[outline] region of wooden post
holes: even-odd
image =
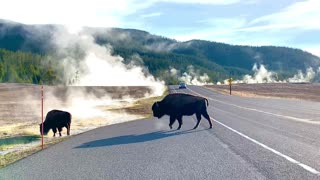
[[[42,137],[42,151],[44,148],[44,125],[43,118],[44,120],[43,115],[43,98],[44,100],[43,93],[44,95],[43,90],[43,85],[41,85],[41,117],[42,125],[41,123],[42,129],[42,133],[41,131]]]
[[[232,93],[232,83],[233,79],[231,78],[229,78],[228,81],[230,88],[230,96]]]

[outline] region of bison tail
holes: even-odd
[[[206,102],[207,102],[207,106],[209,106],[208,100],[205,98]]]

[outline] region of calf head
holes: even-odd
[[[164,114],[160,106],[159,100],[158,102],[155,102],[152,107],[153,115],[154,117],[161,118]]]
[[[51,128],[49,128],[44,125],[43,128],[44,126],[43,133],[43,134],[42,133],[42,124],[43,123],[39,124],[40,128],[40,134],[43,135],[44,134],[45,135],[47,135],[50,129]]]

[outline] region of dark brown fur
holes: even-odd
[[[170,94],[165,97],[162,101],[155,102],[152,107],[154,117],[156,117],[160,118],[164,115],[168,115],[170,116],[170,120],[169,127],[172,128],[172,126],[176,119],[178,120],[179,124],[178,130],[179,128],[180,130],[182,123],[182,118],[184,115],[189,116],[196,114],[197,119],[197,123],[195,127],[193,128],[195,129],[197,128],[201,120],[201,115],[205,117],[208,121],[210,125],[210,128],[212,128],[212,124],[209,116],[206,109],[209,104],[207,99],[202,97],[190,95],[191,94],[173,93],[175,94]]]
[[[69,112],[58,110],[51,110],[51,111],[47,113],[45,120],[43,124],[43,133],[46,134],[48,133],[51,128],[54,134],[53,136],[55,137],[55,132],[56,134],[58,128],[59,133],[60,137],[61,136],[61,132],[63,127],[66,127],[67,129],[67,135],[70,135],[71,118],[71,114]],[[42,134],[42,122],[40,125],[40,134]]]

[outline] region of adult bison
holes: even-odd
[[[189,116],[195,114],[196,114],[197,119],[197,123],[195,127],[193,129],[197,128],[201,120],[201,115],[203,115],[208,121],[210,125],[210,128],[212,128],[212,124],[209,116],[206,109],[209,104],[207,99],[202,97],[190,95],[191,94],[173,93],[175,94],[170,94],[165,97],[162,101],[155,102],[152,107],[153,115],[155,117],[161,118],[164,115],[169,115],[170,117],[170,121],[169,126],[172,130],[172,126],[176,119],[177,119],[179,124],[178,131],[181,127],[182,123],[182,117],[185,115]],[[207,101],[207,105],[206,107],[206,103]]]
[[[51,128],[54,134],[53,137],[55,137],[55,132],[56,134],[58,128],[59,133],[60,137],[61,136],[61,132],[63,127],[66,127],[67,129],[67,135],[70,135],[71,118],[71,114],[69,112],[58,110],[51,110],[51,111],[47,113],[45,120],[43,124],[43,133],[46,135],[49,131]],[[40,133],[42,136],[42,122],[40,125]]]

